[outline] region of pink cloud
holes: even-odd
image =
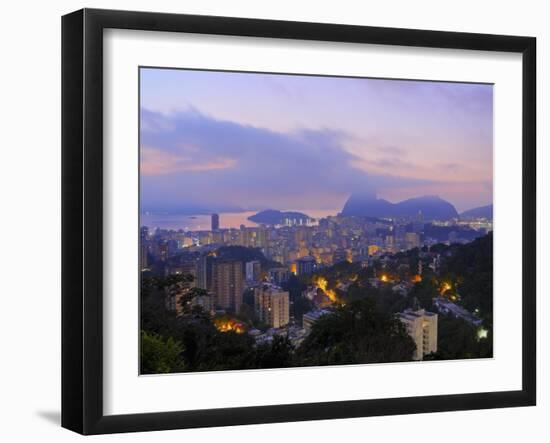
[[[187,156],[183,156],[147,146],[142,146],[141,150],[140,171],[142,175],[154,176],[159,175],[166,175],[181,172],[196,172],[226,169],[234,167],[237,162],[233,159],[229,158],[220,158],[197,161]]]

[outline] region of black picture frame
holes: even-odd
[[[526,37],[416,30],[207,16],[83,9],[64,16],[62,20],[62,426],[82,434],[96,434],[295,421],[526,406],[536,405],[536,100],[536,38]],[[522,54],[523,75],[522,120],[523,188],[522,281],[522,390],[511,391],[311,403],[121,415],[103,415],[102,275],[103,257],[103,147],[103,30],[108,28],[309,40],[509,52]]]

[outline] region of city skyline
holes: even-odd
[[[176,213],[199,213],[270,209],[297,210],[305,208],[330,209],[341,208],[352,193],[374,192],[381,198],[394,202],[423,195],[437,195],[451,202],[459,212],[492,203],[492,85],[414,81],[196,71],[146,68],[141,70],[141,211],[160,211]]]
[[[493,357],[492,85],[145,68],[140,70],[140,374],[148,374],[484,358]]]

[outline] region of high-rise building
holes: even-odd
[[[212,231],[216,231],[219,230],[219,215],[215,213],[211,215],[211,229]]]
[[[213,282],[214,281],[213,270],[214,263],[216,259],[213,255],[204,255],[200,257],[197,263],[197,269],[196,273],[197,277],[197,287],[204,289],[208,291],[214,291]]]
[[[438,315],[434,313],[426,311],[422,309],[415,311],[410,308],[399,314],[400,321],[406,326],[408,333],[416,344],[416,349],[413,355],[413,360],[422,360],[428,354],[432,352],[437,352],[438,332]]]
[[[140,243],[140,270],[144,270],[147,269],[148,265],[148,247],[147,243],[142,240]]]
[[[176,312],[178,315],[182,313],[184,306],[182,305],[182,301],[184,298],[194,286],[193,281],[188,280],[184,280],[169,286],[165,288],[165,305],[168,310]]]
[[[211,232],[212,243],[223,243],[223,233],[220,231],[215,231]]]
[[[259,282],[261,277],[261,264],[259,261],[255,260],[253,261],[247,262],[245,265],[245,270],[246,280],[250,282]]]
[[[412,221],[412,226],[413,232],[414,232],[420,235],[423,233],[424,227],[424,223],[419,221],[414,221],[413,223]]]
[[[331,313],[327,310],[323,309],[316,309],[311,311],[304,314],[302,320],[303,327],[308,334],[314,325],[322,316]]]
[[[216,304],[221,308],[231,310],[235,312],[239,311],[242,304],[244,286],[243,277],[243,269],[242,262],[238,261],[221,261],[214,264],[213,270],[215,294],[216,294]]]
[[[405,235],[405,241],[406,249],[411,249],[416,248],[420,246],[420,237],[418,233],[414,232],[407,232]]]
[[[199,244],[203,246],[206,245],[213,243],[213,235],[212,231],[202,231],[198,233],[198,238]]]
[[[314,258],[315,257],[307,256],[296,260],[296,275],[301,275],[310,274],[314,272],[316,268],[316,262]]]
[[[289,323],[289,293],[276,286],[269,284],[264,284],[260,287],[255,289],[254,296],[255,311],[259,319],[273,327],[278,328],[285,326]]]
[[[385,248],[387,252],[393,253],[397,252],[395,237],[394,235],[387,235],[385,239]]]
[[[308,227],[302,226],[295,229],[294,234],[294,240],[297,247],[303,246],[307,247],[311,244],[312,240],[313,230]]]
[[[269,271],[269,277],[270,279],[274,284],[279,286],[288,281],[290,276],[290,272],[289,272],[288,268],[282,267],[278,267],[276,268],[271,268]]]
[[[256,228],[254,227],[246,227],[242,225],[241,226],[239,233],[238,245],[239,244],[246,247],[267,248],[267,237],[268,231],[265,227],[261,226]]]
[[[267,246],[267,236],[268,232],[266,228],[262,226],[261,226],[257,228],[256,229],[256,242],[255,246],[261,248],[266,248]]]
[[[394,229],[395,238],[397,243],[403,243],[405,239],[406,231],[406,227],[403,225],[396,225]]]
[[[347,261],[347,252],[344,248],[338,248],[334,251],[333,256],[333,262],[334,264],[342,262]]]
[[[168,253],[169,249],[167,243],[165,242],[160,242],[155,244],[156,248],[155,246],[156,252],[155,257],[161,260],[161,261],[165,261],[168,257]]]

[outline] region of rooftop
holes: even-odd
[[[318,319],[322,316],[331,312],[325,309],[316,309],[318,310],[314,310],[307,312],[307,313],[303,315],[316,320]]]

